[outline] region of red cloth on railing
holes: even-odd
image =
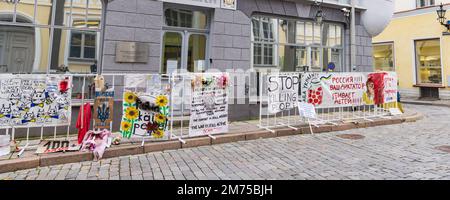
[[[76,128],[79,129],[78,134],[78,144],[80,144],[82,143],[86,133],[87,133],[90,128],[91,114],[91,107],[89,103],[87,103],[83,105],[85,106],[80,107],[80,109],[78,117],[76,124]],[[83,113],[81,109],[85,110],[83,111]]]

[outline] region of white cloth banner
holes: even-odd
[[[223,73],[212,74],[207,73],[203,74],[194,74],[192,81],[192,90],[193,90],[191,99],[190,120],[189,133],[189,137],[203,136],[228,132],[228,92],[229,76],[227,73]]]
[[[288,110],[295,108],[298,101],[298,94],[300,83],[300,73],[278,73],[276,74],[272,74],[268,75],[267,79],[268,85],[268,110],[269,114],[275,114],[283,111]]]
[[[317,108],[322,108],[343,107],[361,105],[363,104],[363,96],[365,84],[365,77],[363,73],[306,73],[302,75],[301,80],[302,84],[301,89],[301,101],[314,105]]]
[[[4,74],[0,76],[0,126],[17,126],[32,127],[51,126],[70,125],[71,119],[71,97],[72,77],[67,75],[20,75]]]

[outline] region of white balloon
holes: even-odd
[[[362,12],[361,21],[369,34],[373,37],[381,33],[387,26],[391,20],[394,14],[395,4],[394,0],[360,0],[360,5],[368,10]]]

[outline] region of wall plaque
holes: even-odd
[[[116,48],[116,62],[123,63],[147,63],[148,59],[149,45],[145,43],[133,42],[118,42]]]

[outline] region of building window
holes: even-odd
[[[440,43],[440,39],[431,39],[429,40],[419,40],[415,41],[416,65],[417,76],[418,84],[435,84],[442,85],[442,68],[441,64]]]
[[[375,71],[395,71],[394,63],[394,44],[392,43],[383,43],[381,44],[374,44],[373,47],[373,56]]]
[[[165,10],[165,22],[167,26],[178,27],[188,28],[201,29],[207,29],[207,23],[208,25],[207,18],[208,20],[206,13],[202,11],[189,10],[172,8],[169,8]]]
[[[58,71],[62,66],[66,66],[71,73],[90,73],[90,66],[97,57],[96,53],[98,48],[100,28],[102,9],[102,0],[94,0],[36,1],[23,0],[10,3],[4,1],[0,1],[0,7],[3,8],[0,14],[0,38],[4,38],[0,42],[0,48],[5,47],[20,47],[22,52],[12,51],[0,51],[0,68],[0,72],[19,73],[53,73]],[[72,58],[92,60],[88,63],[70,62]],[[30,45],[25,46],[20,42],[25,41]],[[10,60],[15,57],[19,57],[21,59]],[[24,61],[16,64],[15,60]]]
[[[91,73],[91,65],[98,59],[97,52],[100,39],[102,10],[102,0],[28,0],[0,1],[0,25],[0,73],[58,73],[67,69],[73,74],[81,74]],[[74,76],[73,81],[72,99],[81,98],[83,89],[82,86],[83,78],[79,76]],[[88,99],[93,97],[93,90],[89,90],[93,82],[90,78],[87,78],[84,97]],[[72,58],[88,60],[91,62],[72,62]]]
[[[325,23],[321,25],[312,22],[296,20],[274,18],[262,16],[254,16],[252,19],[252,29],[253,67],[277,67],[282,71],[326,71],[331,62],[336,66],[336,71],[342,70],[343,56],[343,29],[341,25],[337,24]]]
[[[70,59],[85,60],[94,60],[96,57],[97,32],[93,31],[71,30],[69,57]],[[87,21],[83,20],[74,20],[72,26],[79,28],[87,27],[91,28],[99,28],[100,22],[99,20],[91,20]]]
[[[209,35],[209,19],[210,15],[208,11],[203,9],[198,10],[199,8],[195,7],[180,9],[172,5],[168,5],[164,10],[164,19],[165,23],[163,29],[163,37],[161,70],[159,71],[163,74],[169,74],[178,71],[186,71],[198,73],[206,71],[211,63],[209,59],[208,49]]]
[[[417,0],[416,3],[416,7],[418,8],[430,6],[434,6],[435,4],[435,0]]]
[[[253,41],[256,43],[253,47],[253,57],[254,63],[260,66],[271,67],[277,66],[275,59],[276,53],[275,44],[277,39],[275,30],[277,30],[278,21],[274,19],[264,17],[262,18],[256,18],[252,19],[253,29],[252,27],[253,33]]]
[[[75,59],[87,59],[87,60],[96,58],[96,33],[94,32],[80,32],[72,31],[71,37],[70,48],[70,58]]]

